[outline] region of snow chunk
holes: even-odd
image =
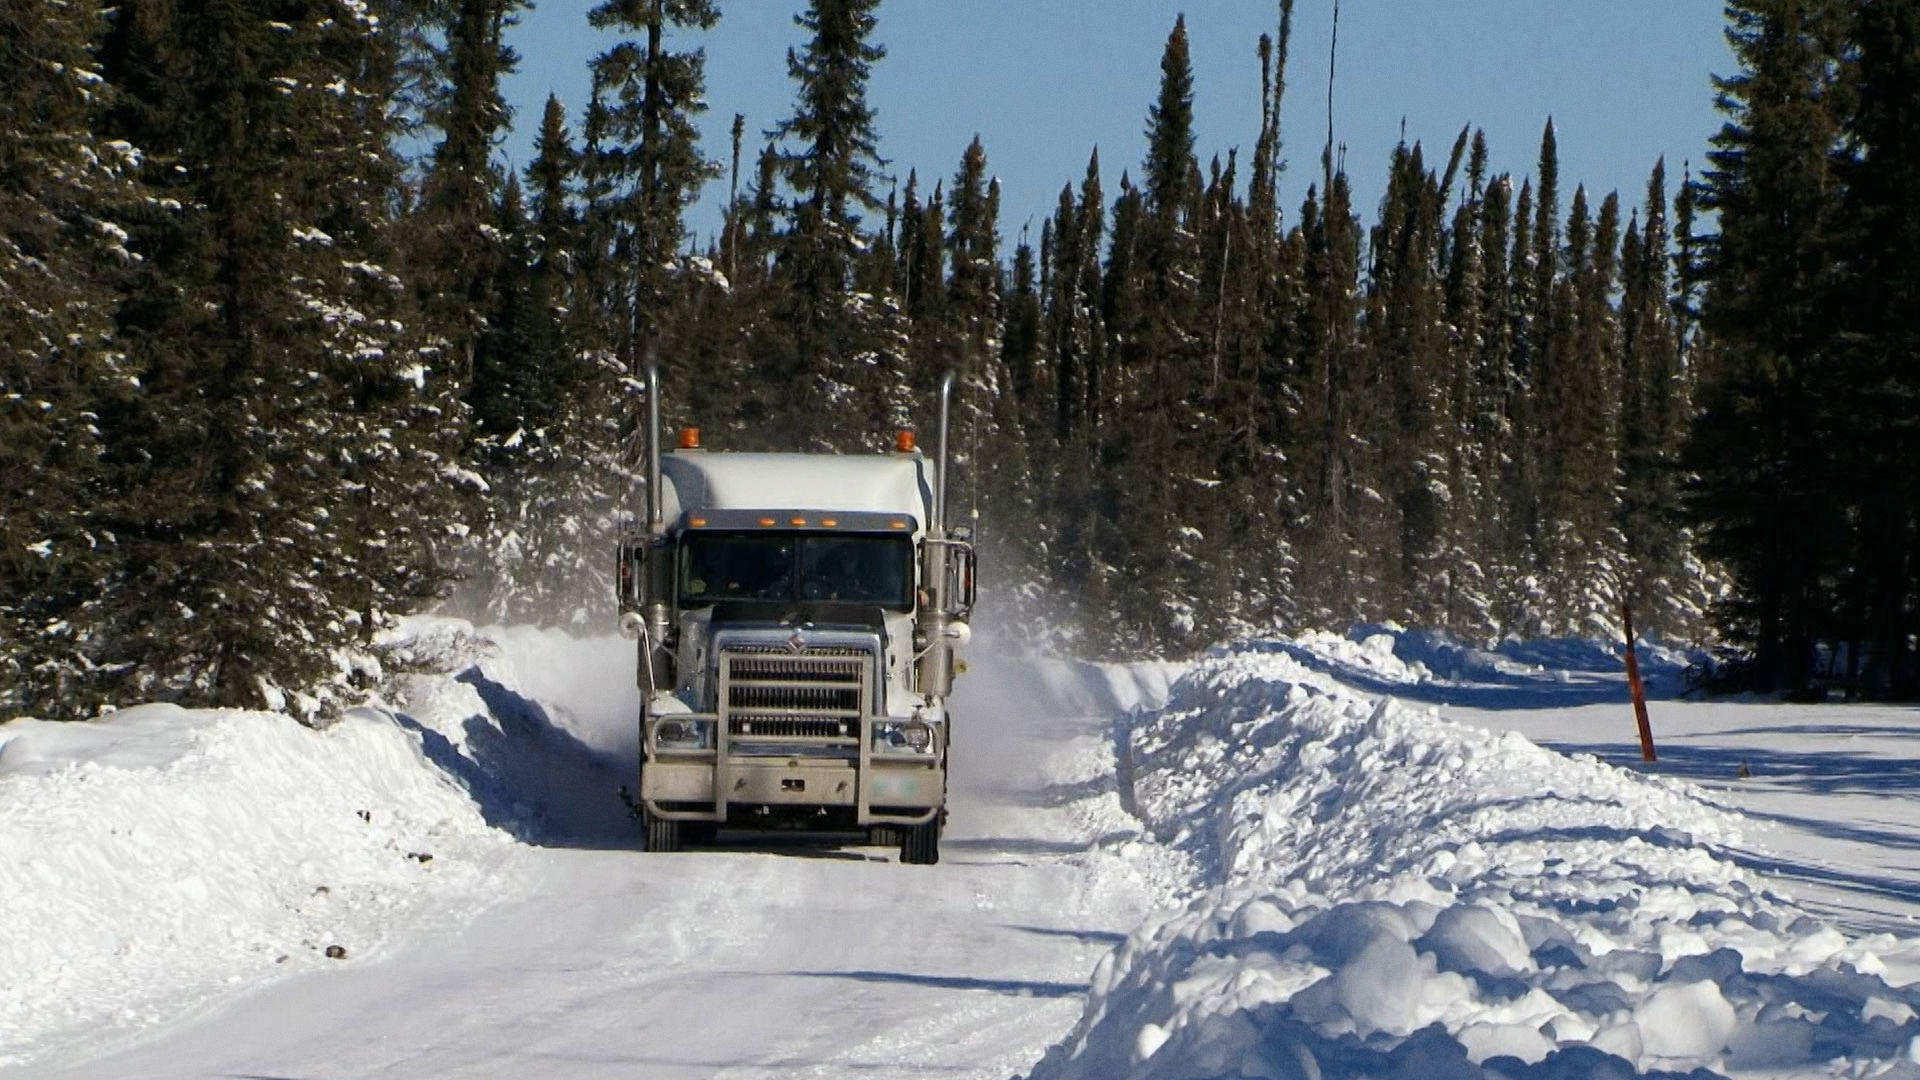
[[[1683,985],[1666,985],[1654,990],[1634,1008],[1633,1019],[1641,1034],[1645,1053],[1682,1062],[1696,1062],[1709,1060],[1719,1055],[1735,1028],[1737,1018],[1734,1010],[1715,984],[1707,980]]]
[[[1535,967],[1515,917],[1510,910],[1479,904],[1461,904],[1441,910],[1432,929],[1419,943],[1422,950],[1433,954],[1442,970],[1461,972],[1482,971],[1501,977],[1533,971]]]

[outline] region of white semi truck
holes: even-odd
[[[800,829],[865,834],[872,842],[898,845],[902,863],[937,863],[952,726],[947,704],[974,597],[973,552],[969,532],[946,525],[947,435],[953,376],[941,384],[938,458],[926,459],[908,430],[898,434],[891,454],[724,453],[700,448],[697,429],[683,430],[679,449],[662,453],[657,370],[649,373],[648,521],[621,538],[617,576],[623,633],[638,640],[638,681],[642,694],[637,812],[648,851],[671,851],[720,829]]]

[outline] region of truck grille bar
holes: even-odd
[[[735,711],[787,711],[806,712],[821,711],[839,713],[858,709],[861,686],[857,680],[850,685],[813,683],[793,685],[755,680],[747,682],[735,680],[730,687],[729,704]]]
[[[857,723],[849,720],[814,720],[736,713],[731,716],[730,732],[736,738],[825,739],[834,740],[854,738],[857,734]]]
[[[753,755],[755,740],[779,740],[787,753],[794,743],[817,744],[823,749],[857,745],[861,734],[861,721],[873,700],[873,654],[866,649],[844,646],[803,648],[797,652],[781,646],[734,645],[723,648],[719,656],[720,709],[735,753]]]

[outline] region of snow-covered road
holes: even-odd
[[[880,848],[739,842],[673,856],[643,855],[615,789],[628,780],[634,745],[630,646],[513,628],[477,633],[457,620],[412,619],[388,657],[424,673],[398,678],[392,709],[367,709],[320,733],[273,714],[138,707],[94,725],[9,723],[0,740],[0,1079],[822,1076],[1341,1080],[1396,1074],[1438,1080],[1832,1076],[1920,1080],[1920,874],[1910,797],[1914,710],[1656,701],[1664,761],[1648,770],[1635,761],[1617,659],[1598,642],[1507,643],[1489,652],[1394,627],[1244,642],[1180,667],[1011,660],[977,648],[958,702],[952,821],[939,866],[905,867]],[[1668,693],[1678,669],[1669,655],[1653,666]]]
[[[1132,826],[1112,793],[1112,716],[1138,694],[1089,667],[981,663],[962,681],[951,826],[939,866],[903,867],[884,849],[785,845],[771,852],[741,846],[669,856],[643,855],[616,796],[632,707],[621,692],[527,654],[541,643],[525,639],[503,659],[589,745],[602,743],[598,774],[576,762],[538,808],[540,844],[509,851],[493,874],[517,895],[453,930],[427,930],[377,961],[319,967],[93,1060],[38,1060],[7,1078],[216,1077],[513,1077],[1006,1076],[1026,1068],[1078,1017],[1091,968],[1162,897],[1151,877],[1152,860],[1120,856]]]

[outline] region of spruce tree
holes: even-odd
[[[1491,627],[1486,562],[1490,553],[1486,532],[1497,518],[1497,504],[1490,506],[1495,431],[1491,430],[1494,401],[1483,364],[1491,326],[1485,294],[1500,254],[1487,252],[1488,236],[1482,228],[1491,194],[1486,173],[1489,154],[1483,131],[1473,131],[1464,196],[1454,211],[1447,238],[1444,298],[1449,399],[1447,454],[1448,467],[1447,568],[1442,598],[1443,624],[1462,633],[1483,634]]]
[[[0,11],[0,37],[27,59],[0,67],[0,474],[8,478],[0,487],[0,719],[26,710],[51,719],[90,715],[103,700],[102,679],[94,669],[113,624],[101,605],[99,585],[116,567],[117,544],[100,506],[107,472],[99,417],[124,406],[138,388],[113,336],[114,305],[138,258],[128,247],[125,225],[140,207],[139,149],[96,133],[105,110],[113,105],[91,51],[107,27],[92,10],[39,0],[28,0]]]
[[[1382,601],[1397,609],[1401,598],[1419,607],[1394,612],[1417,623],[1433,624],[1442,613],[1430,604],[1443,599],[1444,510],[1450,498],[1442,439],[1449,409],[1442,337],[1443,293],[1440,272],[1442,188],[1424,163],[1421,147],[1402,144],[1395,150],[1381,224],[1372,233],[1366,348],[1379,372],[1383,407],[1375,413],[1370,470],[1380,477],[1394,520],[1389,534],[1361,538],[1367,548],[1385,552]]]
[[[1690,565],[1690,536],[1683,530],[1678,454],[1690,413],[1688,385],[1682,362],[1680,331],[1671,299],[1666,168],[1660,161],[1649,178],[1642,222],[1626,231],[1622,252],[1620,447],[1621,528],[1626,564],[1626,596],[1640,625],[1650,631],[1684,636],[1696,630],[1704,613],[1704,583]]]
[[[1741,73],[1715,79],[1718,107],[1729,117],[1713,141],[1699,202],[1717,215],[1719,229],[1707,256],[1710,276],[1701,317],[1714,342],[1703,373],[1703,413],[1693,427],[1686,460],[1699,479],[1691,494],[1705,549],[1732,570],[1736,592],[1724,616],[1735,636],[1753,647],[1760,685],[1798,690],[1809,685],[1819,620],[1833,601],[1824,588],[1841,558],[1835,467],[1822,417],[1832,392],[1832,230],[1839,196],[1833,165],[1841,127],[1839,67],[1844,21],[1838,0],[1736,0],[1728,5],[1728,37]]]
[[[1142,173],[1142,186],[1150,215],[1174,219],[1185,210],[1190,194],[1187,184],[1195,164],[1194,153],[1193,76],[1184,15],[1178,17],[1164,47],[1160,65],[1161,77],[1158,96],[1149,110],[1146,130],[1147,154]]]
[[[579,430],[577,414],[609,412],[595,400],[614,391],[609,380],[587,386],[568,324],[567,239],[573,213],[567,202],[565,162],[570,150],[557,102],[550,99],[536,158],[526,173],[535,187],[532,208],[523,206],[518,179],[508,178],[493,226],[501,233],[505,258],[496,276],[497,293],[478,355],[474,388],[488,392],[473,403],[476,438],[488,483],[488,531],[476,551],[471,606],[500,621],[568,624],[608,607],[597,588],[604,559],[589,559],[582,543],[606,539],[585,521],[573,495],[582,487],[605,503],[609,492],[593,482],[600,457],[612,458],[612,432]]]
[[[1255,237],[1263,246],[1278,240],[1279,208],[1277,188],[1279,176],[1284,167],[1281,151],[1280,120],[1292,24],[1293,0],[1280,0],[1280,20],[1277,40],[1262,33],[1257,46],[1262,71],[1261,126],[1255,145],[1247,200]]]
[[[1578,186],[1568,228],[1559,322],[1564,328],[1538,386],[1545,422],[1544,439],[1550,468],[1545,507],[1545,551],[1554,599],[1550,607],[1557,632],[1587,635],[1610,634],[1619,600],[1618,536],[1616,532],[1617,406],[1619,391],[1619,326],[1610,299],[1616,286],[1620,223],[1618,198],[1610,192],[1590,219],[1585,186]]]
[[[665,276],[683,241],[685,212],[707,180],[719,175],[718,165],[702,154],[693,120],[705,110],[704,55],[700,50],[674,51],[667,47],[668,33],[710,29],[720,18],[714,0],[604,0],[589,12],[588,21],[596,29],[641,35],[638,39],[620,40],[592,61],[595,100],[602,110],[592,151],[602,191],[596,192],[595,210],[610,232],[602,239],[620,270],[604,315],[619,329],[618,351],[636,373],[639,359],[657,335],[657,321],[669,295]],[[672,350],[657,351],[670,361]]]
[[[1556,351],[1570,347],[1571,336],[1560,272],[1561,232],[1557,134],[1550,118],[1543,129],[1531,192],[1523,190],[1523,199],[1532,211],[1525,237],[1516,235],[1516,278],[1524,280],[1524,289],[1517,292],[1514,368],[1521,390],[1511,400],[1518,437],[1513,521],[1518,528],[1514,603],[1521,634],[1538,635],[1554,632],[1551,589],[1541,576],[1552,562],[1550,535],[1554,527],[1549,505],[1551,472],[1545,385],[1547,374],[1557,362]]]
[[[1920,185],[1920,133],[1914,129],[1920,103],[1920,5],[1908,0],[1873,0],[1853,6],[1850,28],[1853,100],[1836,177],[1845,186],[1834,229],[1841,249],[1838,291],[1846,331],[1836,350],[1837,407],[1829,437],[1839,443],[1846,469],[1836,479],[1846,486],[1852,530],[1843,604],[1852,624],[1841,630],[1856,668],[1846,681],[1872,694],[1911,698],[1920,688],[1915,634],[1920,631],[1920,486],[1913,465],[1920,457],[1920,333],[1915,328],[1915,313],[1920,310],[1920,215],[1913,198]]]
[[[458,0],[447,5],[443,25],[437,28],[445,44],[432,50],[424,120],[441,134],[428,161],[418,205],[409,222],[418,233],[410,240],[411,270],[424,314],[445,338],[444,347],[463,380],[471,380],[479,338],[485,331],[496,274],[506,256],[492,224],[502,179],[492,160],[494,147],[507,125],[508,111],[499,85],[514,69],[518,58],[504,43],[505,32],[527,0]]]
[[[1020,405],[1022,433],[1027,440],[1038,444],[1047,442],[1053,423],[1051,371],[1041,350],[1041,300],[1040,283],[1036,281],[1036,262],[1034,249],[1024,235],[1016,246],[1009,275],[1010,291],[1005,305],[1001,335],[1003,354],[1009,377],[1008,391]]]
[[[1352,437],[1357,398],[1362,391],[1355,338],[1360,247],[1358,226],[1350,211],[1350,188],[1344,172],[1335,172],[1325,193],[1310,190],[1301,210],[1303,302],[1293,334],[1298,358],[1285,396],[1292,406],[1287,458],[1296,463],[1298,492],[1292,517],[1299,523],[1301,562],[1320,568],[1312,592],[1301,600],[1299,619],[1307,625],[1337,625],[1352,621],[1365,574],[1354,547],[1356,498],[1361,497]]]
[[[1506,279],[1504,322],[1504,422],[1508,435],[1502,470],[1500,500],[1503,507],[1498,579],[1504,583],[1499,604],[1499,622],[1509,633],[1537,637],[1546,631],[1540,620],[1540,598],[1537,583],[1542,481],[1534,391],[1539,356],[1546,351],[1541,342],[1546,326],[1540,318],[1539,282],[1534,272],[1534,191],[1532,179],[1523,179],[1512,208]]]
[[[1049,502],[1060,516],[1053,545],[1053,576],[1063,596],[1079,599],[1098,592],[1103,578],[1095,543],[1102,534],[1096,495],[1101,478],[1096,471],[1099,375],[1106,348],[1102,310],[1103,287],[1100,253],[1106,227],[1097,148],[1092,154],[1077,199],[1072,184],[1064,185],[1049,230],[1044,262],[1049,265],[1042,337],[1053,373],[1051,443],[1055,450]],[[1045,438],[1046,427],[1029,429],[1036,437]],[[1097,599],[1085,599],[1084,610],[1092,610]]]
[[[934,327],[944,310],[945,282],[943,263],[944,235],[940,228],[941,216],[935,213],[929,225],[929,206],[923,206],[919,197],[917,171],[909,170],[900,213],[900,239],[897,250],[899,265],[896,288],[914,324]],[[937,186],[930,199],[930,204],[942,201]]]
[[[1197,318],[1199,265],[1193,215],[1200,194],[1193,151],[1193,78],[1184,17],[1177,19],[1162,53],[1159,91],[1148,112],[1142,186],[1137,193],[1124,193],[1115,211],[1114,248],[1106,275],[1112,298],[1107,320],[1120,354],[1105,396],[1113,409],[1136,418],[1134,430],[1111,444],[1115,481],[1131,500],[1128,526],[1113,533],[1125,539],[1111,557],[1141,588],[1128,613],[1131,633],[1160,647],[1187,641],[1199,631],[1193,594],[1182,585],[1194,574],[1206,534],[1189,519],[1188,485],[1213,479],[1202,397],[1208,390]]]
[[[884,162],[878,154],[877,116],[865,97],[872,65],[886,56],[884,48],[871,41],[879,0],[813,0],[794,22],[810,35],[803,51],[788,50],[787,67],[797,92],[794,112],[767,134],[782,144],[779,162],[792,198],[780,255],[784,284],[782,320],[794,334],[785,382],[794,388],[795,421],[821,414],[815,406],[849,393],[849,359],[871,345],[873,311],[850,303],[847,292],[859,245],[860,214],[881,208],[875,185]]]
[[[1487,182],[1475,225],[1482,262],[1478,321],[1479,335],[1474,357],[1474,405],[1471,428],[1474,447],[1477,497],[1473,505],[1474,525],[1471,544],[1484,586],[1476,606],[1482,613],[1479,621],[1484,630],[1499,631],[1508,613],[1501,585],[1514,565],[1509,478],[1516,453],[1511,401],[1519,388],[1513,368],[1512,276],[1509,256],[1514,220],[1512,177],[1502,174]]]
[[[969,351],[981,355],[996,315],[998,276],[998,238],[989,189],[994,182],[988,173],[985,153],[977,134],[966,148],[951,189],[946,241],[951,270],[947,292],[955,330],[969,342]]]
[[[1063,187],[1052,227],[1052,269],[1046,337],[1052,349],[1056,408],[1055,436],[1063,442],[1082,430],[1088,418],[1097,411],[1092,397],[1098,393],[1097,370],[1104,342],[1096,332],[1103,296],[1099,255],[1105,231],[1105,209],[1099,173],[1098,149],[1091,153],[1077,202],[1071,184]]]

